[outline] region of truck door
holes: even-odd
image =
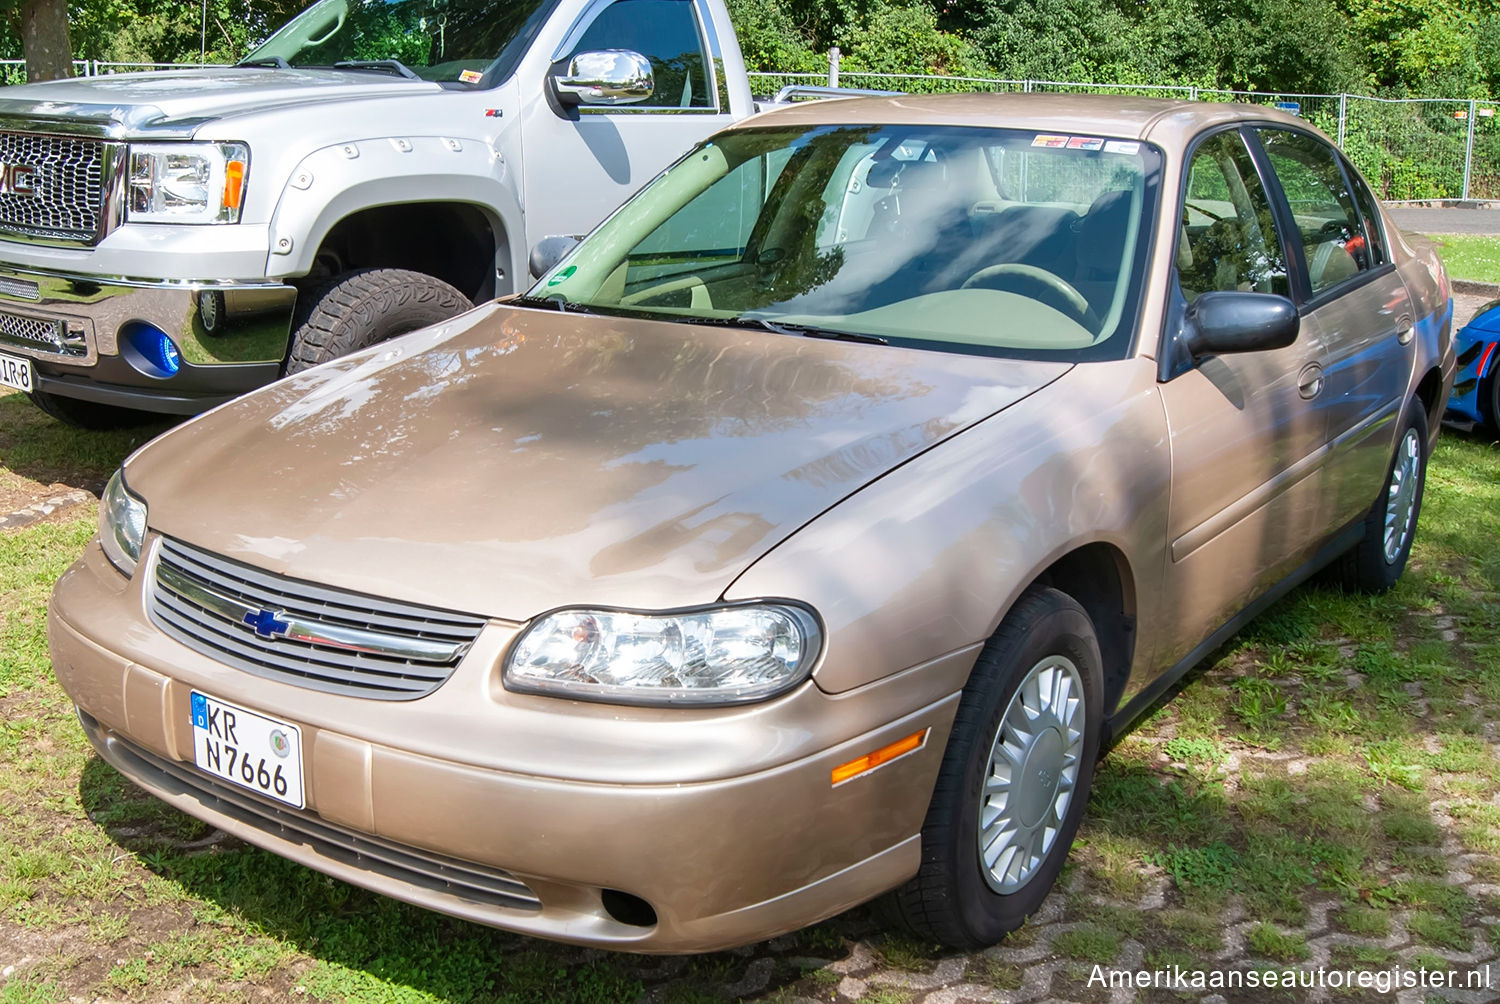
[[[656,88],[650,98],[632,105],[578,106],[564,110],[547,101],[529,102],[523,127],[524,197],[528,236],[533,243],[545,234],[583,234],[691,146],[734,121],[717,54],[716,31],[703,6],[693,0],[602,0],[587,7],[554,54],[554,65],[567,62],[581,52],[627,48],[651,61]]]

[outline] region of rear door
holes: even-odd
[[[1323,383],[1316,402],[1327,418],[1330,447],[1326,469],[1330,524],[1338,528],[1357,519],[1369,508],[1382,486],[1392,456],[1396,431],[1415,360],[1413,338],[1414,304],[1393,263],[1372,194],[1340,155],[1323,139],[1294,129],[1262,127],[1255,131],[1287,207],[1296,236],[1292,253],[1302,259],[1302,329],[1323,346]]]

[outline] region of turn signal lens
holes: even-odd
[[[246,164],[244,160],[231,160],[226,163],[225,174],[225,179],[222,204],[225,210],[231,210],[237,212],[241,207],[244,182],[246,171]]]

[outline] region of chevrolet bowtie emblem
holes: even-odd
[[[271,638],[279,635],[284,637],[291,626],[288,622],[281,619],[279,613],[263,609],[252,613],[246,613],[243,618],[243,623],[253,628],[258,637]]]

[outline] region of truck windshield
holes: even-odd
[[[506,79],[545,20],[556,0],[319,0],[281,28],[246,57],[242,64],[271,64],[298,67],[330,67],[387,71],[404,76],[403,69],[425,80],[490,86]]]
[[[1124,357],[1135,333],[1162,163],[1158,150],[1139,140],[956,126],[848,124],[798,128],[748,128],[719,135],[681,160],[613,215],[532,289],[523,303],[550,299],[557,307],[704,324],[758,327],[794,335],[869,341],[972,354],[1078,361]]]

